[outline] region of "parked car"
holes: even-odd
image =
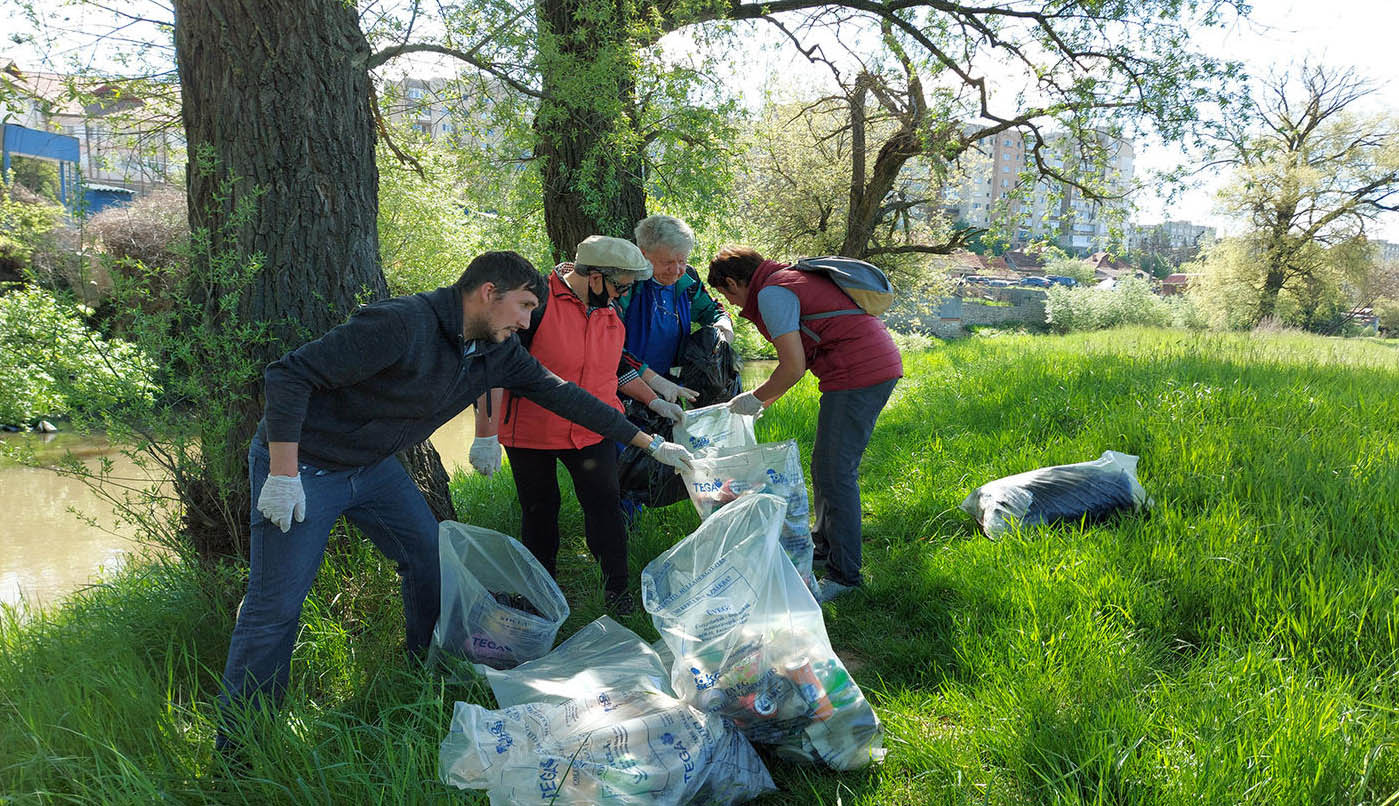
[[[992,278],[985,279],[985,284],[992,287],[1011,287],[1016,285],[1016,281],[1008,279]]]
[[[1045,288],[1054,284],[1048,278],[1037,276],[1027,276],[1020,279],[1020,285],[1025,286],[1039,288]]]
[[[1045,278],[1052,283],[1071,287],[1079,284],[1078,281],[1071,277],[1056,275],[1049,275]]]

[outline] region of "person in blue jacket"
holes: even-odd
[[[714,327],[723,341],[732,343],[734,333],[732,320],[724,309],[705,289],[697,273],[686,263],[695,243],[693,231],[683,219],[657,213],[639,221],[634,230],[636,243],[653,267],[653,277],[637,283],[618,302],[626,329],[625,349],[640,365],[642,379],[662,397],[672,402],[693,402],[698,394],[679,385],[672,369],[676,367],[685,338],[694,326]]]

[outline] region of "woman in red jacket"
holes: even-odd
[[[734,397],[729,408],[739,414],[757,415],[798,382],[808,369],[820,380],[821,399],[811,464],[816,562],[827,567],[816,596],[823,603],[862,584],[862,534],[858,469],[876,421],[903,372],[901,356],[882,321],[859,310],[850,297],[825,275],[791,269],[785,264],[766,259],[750,247],[727,246],[710,262],[708,282],[775,346],[779,363],[767,380],[752,391]]]
[[[522,511],[521,541],[551,574],[556,574],[556,560],[560,539],[558,524],[560,496],[556,478],[556,462],[562,462],[572,477],[576,496],[584,512],[586,543],[602,569],[606,608],[621,616],[636,610],[628,583],[627,532],[620,506],[615,444],[601,435],[565,419],[524,398],[506,394],[494,400],[488,417],[477,417],[477,439],[471,450],[472,465],[487,475],[499,466],[499,445],[506,446]],[[590,236],[577,247],[575,262],[558,265],[549,277],[547,300],[534,311],[529,328],[516,334],[542,366],[621,411],[619,390],[673,421],[684,419],[681,407],[658,396],[622,358],[625,329],[614,303],[634,283],[651,277],[652,267],[635,245],[618,237]],[[663,440],[654,450],[657,459],[671,465],[689,457],[662,457],[660,451],[685,451]]]

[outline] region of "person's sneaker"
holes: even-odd
[[[856,589],[856,586],[846,585],[838,582],[830,578],[824,578],[818,581],[817,592],[815,597],[819,603],[825,603]]]
[[[618,616],[626,616],[635,613],[636,609],[635,601],[630,591],[618,592],[606,592],[604,598],[604,607],[610,614]]]

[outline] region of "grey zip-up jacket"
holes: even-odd
[[[502,387],[527,398],[557,414],[618,442],[628,443],[640,430],[614,409],[544,368],[513,336],[502,342],[476,341],[470,355],[464,338],[461,294],[451,286],[395,298],[361,307],[344,323],[268,365],[265,371],[265,410],[256,435],[265,442],[299,442],[299,461],[324,470],[343,470],[371,464],[423,440],[492,388]]]

